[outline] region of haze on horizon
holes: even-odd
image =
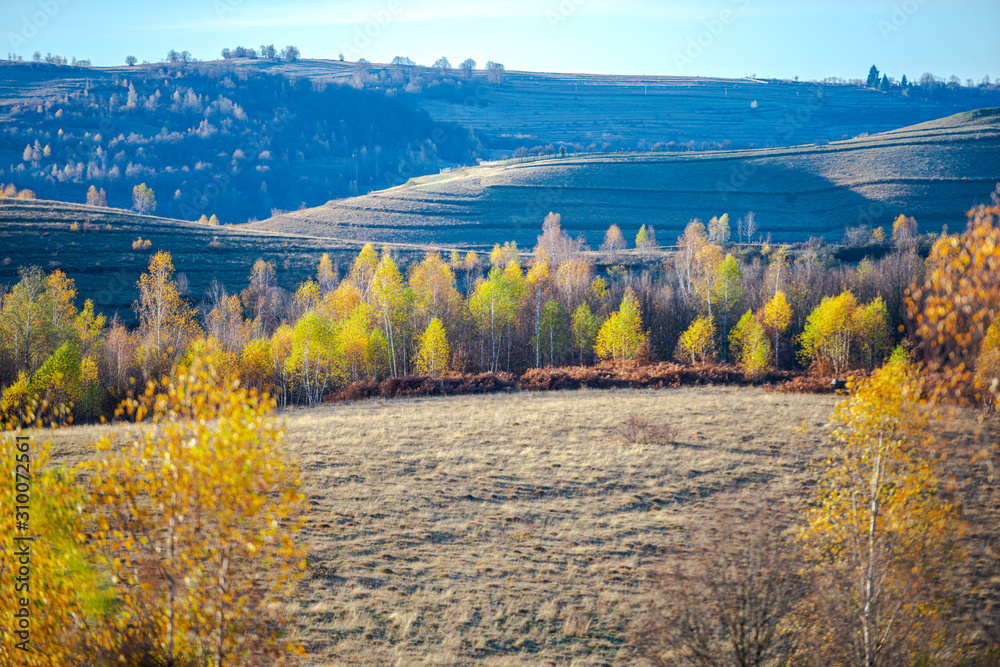
[[[714,2],[633,0],[489,0],[475,4],[450,0],[381,0],[374,2],[295,0],[281,4],[252,0],[177,0],[171,3],[116,3],[109,0],[8,0],[0,10],[0,19],[8,51],[29,60],[35,51],[91,60],[95,66],[121,65],[128,54],[149,62],[161,61],[169,49],[186,50],[199,60],[217,60],[223,47],[293,44],[305,58],[387,61],[402,55],[427,66],[444,55],[455,65],[470,56],[482,66],[488,59],[504,63],[508,70],[596,73],[738,77],[750,75],[790,79],[863,78],[872,64],[897,81],[904,73],[912,80],[925,72],[979,82],[986,75],[1000,78],[1000,41],[995,38],[1000,21],[1000,4],[992,0],[954,0],[946,4],[929,0],[819,0],[808,4],[787,0],[719,0]]]

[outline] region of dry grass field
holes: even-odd
[[[839,242],[845,228],[863,224],[889,227],[898,214],[914,215],[923,231],[938,231],[946,224],[953,229],[963,224],[962,212],[987,199],[1000,177],[995,157],[1000,151],[1000,113],[994,108],[901,130],[818,146],[806,145],[789,148],[678,153],[604,153],[500,162],[417,178],[397,187],[280,215],[248,225],[253,229],[324,236],[404,242],[471,243],[490,244],[512,239],[524,248],[533,246],[543,217],[550,211],[561,212],[563,229],[598,248],[610,223],[619,224],[631,242],[641,224],[654,225],[661,243],[672,244],[689,220],[729,213],[732,220],[755,210],[760,231],[782,242],[804,241],[812,236],[825,236],[828,242]]]
[[[298,458],[312,508],[305,534],[311,562],[297,602],[287,609],[301,622],[310,665],[582,665],[643,664],[626,636],[647,608],[649,572],[672,550],[681,550],[714,517],[719,499],[734,493],[790,507],[802,506],[815,468],[827,452],[825,433],[837,397],[768,393],[759,389],[713,387],[664,390],[576,391],[346,403],[284,412],[290,454]],[[72,462],[88,454],[84,445],[109,427],[91,426],[56,432],[55,462]],[[645,442],[627,442],[617,430],[630,414],[669,426],[670,434]],[[969,474],[970,424],[953,427],[952,462]],[[968,506],[982,502],[972,492]]]

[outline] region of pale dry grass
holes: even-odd
[[[295,607],[312,665],[558,665],[642,664],[626,638],[631,624],[640,619],[648,602],[648,574],[668,550],[683,546],[714,513],[716,500],[731,491],[798,505],[829,446],[825,432],[838,396],[775,394],[752,388],[707,387],[664,390],[577,391],[358,402],[284,411],[290,455],[298,458],[312,509],[304,533],[311,561]],[[55,461],[73,462],[88,453],[84,445],[109,428],[90,425],[55,433]],[[671,427],[668,438],[650,438],[651,444],[629,444],[619,428],[631,414]]]
[[[628,624],[643,610],[645,569],[706,518],[716,493],[741,489],[779,497],[797,494],[811,459],[821,454],[821,430],[831,413],[835,398],[772,394],[733,387],[660,391],[583,391],[366,402],[286,412],[290,448],[300,459],[313,510],[306,530],[312,561],[302,600],[308,646],[316,664],[621,664],[634,656],[624,640]],[[667,444],[627,445],[615,430],[632,413],[673,427]],[[805,421],[811,435],[795,432]]]

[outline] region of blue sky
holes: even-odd
[[[296,45],[304,57],[358,59],[384,63],[401,54],[428,65],[444,54],[455,65],[466,58],[503,62],[508,69],[594,73],[770,77],[816,79],[832,76],[863,78],[872,63],[895,79],[906,73],[912,80],[924,72],[978,81],[985,75],[1000,78],[1000,3],[996,0],[616,0],[378,0],[367,2],[289,0],[281,4],[259,0],[173,0],[169,2],[86,0],[3,0],[0,14],[6,49],[28,58],[35,51],[89,59],[96,65],[120,65],[129,53],[148,61],[160,61],[169,49],[187,50],[200,59],[216,59],[224,46]]]

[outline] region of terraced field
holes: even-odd
[[[196,304],[203,298],[213,279],[220,280],[231,293],[245,287],[253,262],[261,257],[276,264],[278,284],[294,290],[300,282],[314,275],[322,253],[328,252],[344,271],[361,247],[357,242],[268,233],[228,226],[214,226],[137,214],[127,211],[48,201],[0,199],[0,285],[16,283],[18,267],[36,265],[47,271],[58,268],[74,279],[81,298],[92,298],[97,307],[109,316],[117,312],[126,323],[133,319],[132,304],[137,295],[135,285],[153,253],[161,249],[171,252],[176,271],[185,276],[188,297]],[[394,251],[404,256],[423,254],[424,246],[393,246]],[[148,250],[132,250],[132,243],[140,238],[152,241]]]
[[[634,147],[640,142],[732,142],[735,147],[766,147],[841,140],[861,134],[886,131],[972,109],[1000,104],[1000,91],[965,90],[960,102],[943,105],[922,102],[850,85],[822,86],[814,83],[772,80],[638,75],[626,76],[508,71],[503,87],[489,86],[481,72],[476,75],[472,89],[452,98],[430,83],[412,97],[439,122],[456,122],[487,139],[497,156],[516,147],[562,142],[602,146],[606,140],[616,151],[622,146]],[[325,60],[306,60],[293,63],[239,62],[235,66],[260,68],[321,81],[345,81],[354,77],[354,63]],[[369,67],[374,74],[391,73],[391,66],[374,64]]]
[[[960,213],[988,196],[1000,179],[1000,110],[992,109],[962,114],[926,124],[850,140],[788,148],[684,153],[597,154],[491,163],[412,180],[402,186],[282,215],[250,225],[254,229],[379,241],[489,244],[515,239],[521,246],[532,246],[546,212],[561,212],[564,228],[597,247],[611,222],[633,237],[641,224],[653,224],[662,243],[671,243],[691,219],[729,213],[732,220],[754,210],[761,231],[779,241],[800,241],[816,235],[838,242],[846,227],[862,224],[886,227],[900,213],[915,216],[923,231],[964,224]]]

